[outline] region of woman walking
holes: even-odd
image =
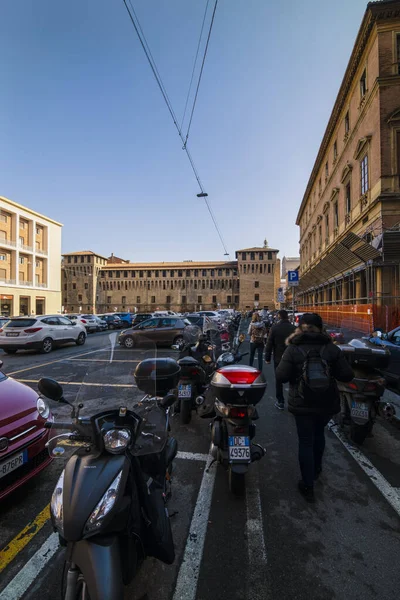
[[[263,363],[263,358],[264,340],[266,333],[266,328],[264,324],[260,319],[258,312],[254,312],[252,318],[252,320],[249,326],[248,333],[250,336],[250,366],[253,366],[254,359],[256,351],[258,356],[258,362],[259,370],[262,371]]]

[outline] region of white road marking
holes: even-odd
[[[199,461],[207,462],[209,458],[209,455],[205,454],[186,452],[182,452],[178,451],[177,456],[177,458],[182,459],[192,460]]]
[[[0,594],[0,600],[19,600],[35,580],[38,575],[55,554],[59,547],[59,539],[58,534],[52,533],[43,544],[10,582]]]
[[[48,363],[42,363],[28,367],[15,371],[6,374],[11,376],[17,374],[46,366],[62,362],[66,360],[72,356],[70,355],[66,356],[66,357],[59,359],[47,362]],[[108,347],[99,349],[87,352],[81,354],[73,355],[74,357],[85,356],[92,354],[108,350]]]
[[[207,528],[213,493],[216,471],[215,466],[208,471],[204,469],[202,480],[193,515],[189,531],[182,562],[179,571],[173,600],[195,600],[197,592],[197,588]]]
[[[110,359],[83,359],[71,357],[72,358],[65,359],[70,361],[85,362],[103,362],[110,363]],[[139,363],[140,361],[141,360],[136,360],[120,359],[122,360],[117,359],[117,360],[113,359],[113,364],[116,363]]]
[[[267,555],[264,535],[263,518],[259,485],[259,480],[258,473],[254,464],[246,475],[246,504],[247,514],[246,531],[248,554],[248,567],[246,591],[246,600],[262,600],[267,597],[265,583],[265,571],[267,563]]]
[[[400,496],[399,489],[392,487],[382,474],[378,471],[364,454],[356,447],[351,444],[341,429],[333,421],[329,421],[329,428],[336,436],[362,469],[368,476],[372,482],[400,517]]]

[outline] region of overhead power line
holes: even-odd
[[[198,94],[202,76],[210,39],[213,25],[216,11],[218,2],[218,0],[215,0],[215,3],[211,21],[208,35],[204,53],[198,81],[194,100],[193,104],[190,118],[185,140],[185,146],[187,143],[191,126],[196,105]]]
[[[127,0],[122,0],[125,6],[131,21],[153,73],[157,83],[168,109],[179,136],[183,144],[182,148],[185,152],[187,156],[200,189],[206,205],[224,250],[225,255],[230,256],[228,252],[219,227],[215,216],[207,199],[207,195],[194,162],[193,158],[188,148],[176,115],[174,111],[166,90],[149,47],[137,16],[132,5],[131,0],[128,0],[131,8],[128,7]],[[216,6],[215,5],[213,15],[215,15]],[[204,64],[205,58],[202,59]]]

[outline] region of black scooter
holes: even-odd
[[[176,385],[180,369],[175,360],[168,358],[143,360],[137,367],[135,373],[136,385],[147,395],[130,410],[125,407],[97,412],[91,416],[80,417],[79,412],[83,405],[72,407],[71,422],[47,422],[48,428],[64,429],[70,432],[54,437],[47,443],[52,456],[65,458],[65,453],[73,447],[73,453],[59,479],[51,499],[51,517],[54,528],[59,534],[61,543],[66,549],[62,597],[66,600],[121,600],[124,594],[123,587],[132,581],[139,566],[146,556],[152,556],[170,565],[175,559],[174,545],[166,503],[171,494],[172,463],[178,448],[176,440],[169,436],[168,408],[175,402],[175,396],[167,392]],[[62,387],[54,380],[45,378],[39,381],[39,391],[46,397],[59,402],[69,403],[64,399]]]

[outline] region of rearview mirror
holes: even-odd
[[[38,383],[38,388],[41,394],[46,397],[52,400],[68,404],[68,402],[64,399],[63,394],[63,389],[61,385],[55,380],[51,378],[41,378]]]

